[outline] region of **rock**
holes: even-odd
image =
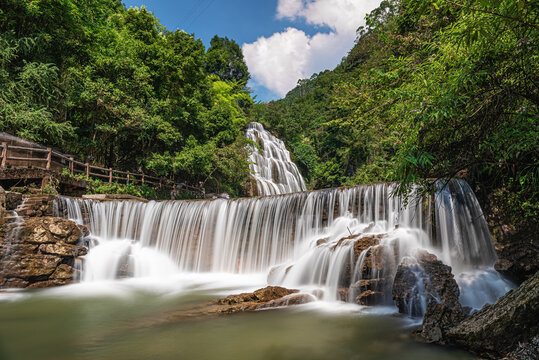
[[[519,284],[534,275],[539,269],[539,246],[536,239],[537,235],[536,229],[523,229],[519,231],[509,231],[505,233],[496,248],[498,259],[495,265],[496,270],[505,275]]]
[[[302,293],[300,294],[294,293],[296,294],[290,294],[278,299],[272,300],[265,304],[261,305],[260,309],[267,308],[282,307],[287,306],[298,305],[316,301],[316,297],[314,295]]]
[[[6,192],[5,197],[5,208],[8,210],[14,210],[22,203],[23,197],[21,193],[15,192]]]
[[[363,305],[369,306],[381,304],[385,303],[386,299],[386,293],[388,289],[390,289],[391,282],[388,282],[386,278],[377,278],[375,279],[360,280],[350,286],[350,290],[354,295],[358,294],[355,298],[356,303]]]
[[[325,237],[327,238],[322,238],[317,240],[316,242],[316,246],[319,246],[327,243],[329,239],[330,238]]]
[[[384,236],[382,235],[373,235],[369,236],[362,236],[354,242],[354,254],[355,260],[357,260],[363,251],[367,250],[370,247],[378,245],[380,243],[380,239]]]
[[[512,290],[499,299],[495,304],[485,306],[480,310],[451,329],[447,335],[452,343],[466,348],[480,355],[499,359],[512,351],[518,351],[519,343],[532,342],[529,346],[537,348],[537,342],[536,338],[539,333],[539,287],[539,272],[523,283],[516,289]],[[524,352],[523,348],[519,350]]]
[[[77,225],[81,233],[81,237],[85,237],[89,236],[90,232],[87,226],[83,225]]]
[[[531,340],[526,343],[522,343],[514,350],[503,358],[505,360],[528,360],[532,359],[536,360],[539,356],[539,336],[534,336]]]
[[[33,283],[26,287],[29,289],[44,288],[60,286],[69,284],[71,280],[48,280],[46,281],[42,281]]]
[[[41,217],[39,218],[29,218],[25,223],[22,231],[22,235],[27,242],[40,244],[47,243],[54,243],[63,242],[69,244],[74,244],[78,242],[81,236],[81,233],[77,225],[72,221],[65,219],[50,217]]]
[[[208,312],[215,312],[218,314],[230,314],[240,312],[255,311],[263,308],[285,306],[286,303],[293,305],[305,302],[309,299],[314,299],[313,295],[305,294],[309,297],[287,297],[287,296],[298,293],[298,290],[284,288],[276,286],[269,286],[263,289],[259,289],[252,293],[244,293],[236,295],[231,295],[225,298],[216,301],[217,308],[209,307]]]
[[[386,280],[392,278],[396,268],[396,258],[395,253],[392,247],[388,245],[379,243],[385,235],[381,234],[379,235],[362,237],[355,242],[354,247],[354,252],[356,259],[355,271],[359,272],[354,276],[363,279],[351,285],[352,297],[355,298],[357,303],[361,305],[378,305],[391,303],[391,294],[392,282]]]
[[[348,301],[349,293],[349,288],[341,287],[343,288],[339,288],[337,292],[337,298],[341,301],[346,302]]]
[[[74,276],[74,269],[70,266],[66,264],[60,264],[56,269],[50,278],[50,279],[57,280],[72,280]]]
[[[290,294],[299,292],[299,290],[290,290],[282,287],[276,286],[269,286],[263,289],[259,289],[252,293],[242,293],[238,295],[231,295],[225,298],[217,300],[219,305],[229,305],[245,303],[262,303],[277,299]]]
[[[61,260],[60,258],[52,255],[28,256],[20,255],[16,258],[3,262],[2,276],[8,278],[21,278],[27,280],[32,278],[47,277],[51,275],[59,264]]]
[[[63,257],[76,257],[85,255],[87,253],[87,249],[83,247],[69,244],[61,243],[54,244],[43,244],[39,246],[39,250],[44,253],[62,256]]]
[[[3,187],[0,186],[0,206],[5,208],[6,204],[5,205],[6,199],[6,192]]]
[[[312,294],[298,293],[298,290],[294,290],[278,287],[269,286],[251,293],[244,293],[236,295],[231,295],[221,299],[188,306],[182,305],[178,308],[169,310],[165,312],[160,311],[158,314],[152,314],[145,319],[141,319],[134,327],[154,327],[160,325],[178,323],[193,320],[198,321],[205,318],[221,316],[245,312],[250,312],[286,306],[293,306],[315,301],[316,297]]]
[[[74,257],[85,255],[88,251],[86,247],[74,245],[80,241],[81,231],[75,223],[69,220],[49,217],[27,219],[21,226],[18,235],[10,236],[9,241],[0,241],[0,275],[4,280],[0,282],[0,288],[26,287],[31,288],[63,285],[72,280],[74,271],[72,267],[74,263]]]
[[[420,249],[416,254],[415,258],[406,257],[399,266],[393,282],[393,298],[400,312],[413,316],[419,316],[424,312],[423,325],[416,331],[426,342],[447,344],[447,332],[466,316],[459,301],[459,289],[449,266],[438,260],[436,256]]]
[[[398,268],[394,279],[392,292],[393,298],[400,313],[406,314],[414,317],[423,316],[426,310],[426,302],[424,299],[427,295],[425,290],[425,286],[429,281],[429,277],[415,258],[406,257],[402,261]]]
[[[382,293],[373,291],[374,290],[365,290],[360,293],[356,298],[356,303],[361,305],[365,305],[369,306],[378,304],[382,301],[383,295]]]
[[[423,340],[429,343],[448,344],[447,334],[450,329],[463,320],[466,316],[461,308],[457,307],[451,307],[446,304],[433,301],[427,303],[427,308],[424,317],[422,325],[416,333],[421,336]]]
[[[15,278],[5,279],[0,277],[0,288],[24,288],[28,286],[29,282],[21,279]]]
[[[5,199],[6,193],[4,189],[0,186],[0,225],[2,225],[5,221],[4,217],[5,215]]]

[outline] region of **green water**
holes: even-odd
[[[208,359],[464,359],[473,358],[467,353],[436,346],[417,343],[409,336],[410,328],[406,320],[396,315],[362,314],[358,311],[330,312],[302,307],[232,315],[224,317],[171,320],[172,314],[181,313],[186,306],[208,300],[208,295],[194,294],[171,297],[166,297],[144,293],[134,293],[122,298],[103,297],[33,296],[21,300],[0,302],[0,360],[21,359]]]

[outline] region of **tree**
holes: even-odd
[[[218,75],[223,81],[233,81],[240,82],[245,84],[250,79],[250,75],[241,49],[237,43],[233,40],[231,40],[226,37],[222,38],[216,35],[215,34],[210,43],[211,45],[206,54],[206,71],[210,74]]]

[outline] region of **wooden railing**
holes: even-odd
[[[5,169],[8,167],[31,167],[60,172],[64,169],[68,169],[71,174],[83,174],[87,179],[91,177],[107,181],[109,183],[118,182],[146,184],[161,188],[176,188],[176,183],[172,180],[161,177],[150,176],[141,172],[132,173],[92,165],[75,160],[73,156],[66,156],[50,148],[41,148],[9,145],[5,142],[2,143],[1,164],[1,169]]]

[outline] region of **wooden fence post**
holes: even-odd
[[[130,182],[130,173],[131,172],[127,171],[127,184],[131,183]]]
[[[1,168],[4,169],[6,168],[7,158],[8,146],[7,142],[3,142],[2,145],[3,148],[2,153]]]
[[[145,176],[143,172],[142,174],[142,178],[141,181],[143,185],[145,182]]]
[[[69,157],[69,170],[73,175],[74,171],[74,159],[73,157]]]
[[[159,189],[162,189],[162,175],[159,180]]]
[[[89,179],[90,171],[90,167],[88,161],[85,165],[86,169],[86,179]]]
[[[47,159],[46,170],[50,170],[51,169],[52,155],[52,150],[51,148],[47,148]]]
[[[112,182],[113,175],[113,171],[112,168],[109,168],[109,184],[113,183]]]

